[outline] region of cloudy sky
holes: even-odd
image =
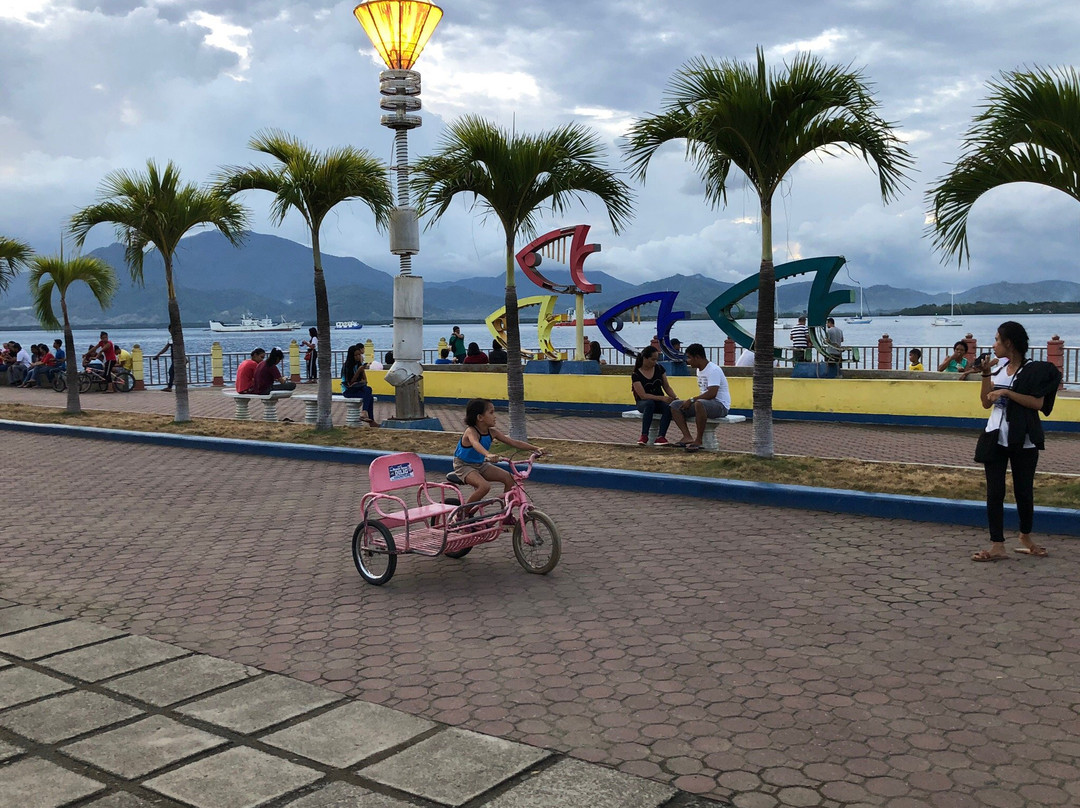
[[[1028,186],[995,191],[977,204],[971,225],[972,265],[942,265],[924,237],[926,186],[946,170],[991,77],[1022,66],[1080,65],[1080,3],[1051,0],[760,0],[749,4],[714,0],[529,0],[444,0],[445,17],[417,66],[423,76],[424,126],[409,136],[412,157],[434,149],[444,123],[469,111],[522,131],[539,131],[574,120],[594,128],[609,143],[612,166],[621,167],[616,147],[633,118],[659,109],[670,77],[691,56],[750,59],[757,44],[776,65],[800,51],[861,68],[874,83],[884,117],[897,123],[917,161],[908,193],[883,206],[874,173],[854,157],[811,159],[796,166],[774,206],[776,259],[845,254],[856,279],[938,292],[1002,280],[1079,279],[1080,207],[1063,194]],[[55,252],[64,223],[74,210],[93,201],[101,179],[114,168],[139,169],[148,158],[177,161],[187,179],[203,182],[221,165],[258,161],[245,144],[259,128],[280,127],[319,148],[350,143],[390,161],[392,133],[379,126],[377,79],[381,66],[347,3],[269,0],[4,0],[0,5],[0,233],[27,240],[38,250]],[[695,271],[731,283],[756,270],[760,247],[756,198],[736,177],[725,209],[710,209],[678,143],[659,152],[644,185],[635,184],[637,217],[622,234],[613,235],[598,204],[546,225],[589,223],[604,250],[587,264],[633,282]],[[414,269],[431,280],[498,272],[503,268],[500,227],[461,204],[425,235]],[[363,205],[345,205],[324,225],[323,248],[391,272],[397,265]],[[247,194],[257,230],[309,243],[298,216],[274,229],[258,194]],[[114,240],[103,226],[90,235],[91,249]]]

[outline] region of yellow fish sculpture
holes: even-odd
[[[522,350],[522,355],[529,359],[566,359],[565,354],[554,347],[551,341],[551,332],[555,323],[567,320],[566,315],[555,315],[554,309],[558,299],[556,295],[539,295],[518,299],[519,314],[522,309],[539,306],[537,329],[539,351]],[[491,313],[485,321],[494,338],[505,348],[507,344],[506,335],[505,305]]]

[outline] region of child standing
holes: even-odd
[[[490,451],[493,439],[517,448],[530,450],[543,454],[541,448],[527,442],[513,439],[496,429],[496,415],[494,405],[490,400],[479,398],[471,400],[467,405],[465,419],[466,429],[459,441],[454,453],[453,470],[463,480],[475,489],[466,502],[470,503],[483,499],[490,491],[492,482],[502,482],[504,493],[515,484],[510,472],[495,465],[501,458]]]

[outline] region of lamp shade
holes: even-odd
[[[443,10],[437,6],[421,0],[370,0],[355,7],[354,14],[389,69],[411,69],[443,16]]]

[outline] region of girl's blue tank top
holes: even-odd
[[[464,447],[460,437],[455,452],[455,456],[463,462],[474,465],[479,465],[485,462],[485,456],[472,447]],[[486,435],[480,434],[480,442],[485,450],[489,450],[492,443],[492,437],[490,433]]]

